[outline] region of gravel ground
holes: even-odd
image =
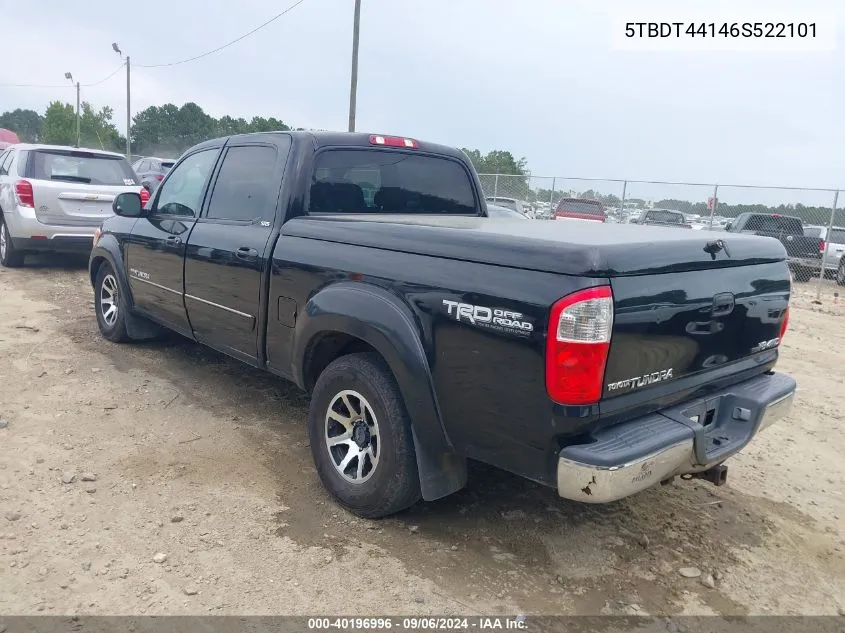
[[[175,336],[163,342],[131,346],[111,345],[98,337],[84,263],[46,259],[19,270],[0,269],[0,614],[494,614],[834,614],[845,605],[845,440],[841,402],[845,394],[845,309],[831,284],[824,284],[821,303],[815,304],[815,283],[797,286],[791,324],[779,369],[792,373],[801,385],[792,417],[764,432],[742,455],[731,460],[727,486],[679,481],[603,507],[561,501],[553,491],[488,467],[473,464],[468,488],[437,503],[422,503],[398,517],[372,522],[358,519],[333,504],[319,484],[311,463],[305,428],[307,398],[294,387]]]

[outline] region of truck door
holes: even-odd
[[[216,148],[198,151],[184,158],[168,176],[159,189],[152,202],[152,207],[148,217],[139,219],[135,224],[126,245],[125,257],[129,282],[135,306],[174,330],[189,336],[191,332],[184,305],[183,271],[185,250],[188,236],[199,215],[206,189],[220,150]]]
[[[268,243],[273,232],[282,176],[290,141],[284,136],[284,145],[250,144],[228,146],[213,185],[209,204],[194,228],[188,241],[185,266],[185,301],[189,319],[197,340],[250,364],[257,364],[258,337],[263,290],[262,278],[269,265]]]

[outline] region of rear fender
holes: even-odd
[[[410,416],[423,499],[432,500],[445,496],[462,488],[467,480],[466,460],[455,454],[442,422],[429,365],[413,314],[397,297],[379,287],[351,282],[341,282],[324,288],[309,300],[297,319],[295,332],[293,373],[300,387],[306,387],[306,366],[310,345],[324,333],[342,333],[365,341],[384,358],[396,379],[407,411]]]

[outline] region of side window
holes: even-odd
[[[145,160],[141,160],[143,161],[140,161],[137,168],[136,167],[136,171],[141,172],[141,173],[149,171],[149,161]]]
[[[8,158],[11,153],[10,151],[0,152],[0,175],[7,175],[8,171],[5,168],[4,164]]]
[[[15,151],[10,149],[6,152],[5,156],[1,162],[0,160],[0,171],[3,175],[7,175],[10,173],[10,169],[14,159]]]
[[[203,191],[214,166],[219,150],[215,149],[210,149],[198,152],[189,156],[171,171],[168,177],[160,186],[153,213],[157,215],[192,216],[197,217],[202,201]]]
[[[276,165],[277,153],[275,147],[263,146],[243,146],[241,147],[230,147],[227,151],[214,187],[208,209],[207,218],[212,219],[242,221],[273,220],[279,184],[273,177]]]

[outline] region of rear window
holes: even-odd
[[[32,151],[27,169],[27,176],[34,179],[73,182],[98,185],[119,186],[127,186],[140,184],[134,172],[126,160],[122,157],[70,150],[46,150],[41,149]]]
[[[845,230],[832,230],[828,241],[832,243],[839,244],[845,244]]]
[[[162,161],[161,163],[161,167],[166,170],[170,169],[174,166],[175,162],[176,161]]]
[[[795,235],[804,235],[803,226],[800,220],[796,218],[771,215],[752,215],[748,219],[745,225],[745,230],[779,233],[783,233]]]
[[[557,211],[568,212],[583,214],[602,216],[604,215],[602,205],[598,201],[580,200],[563,200],[558,203]]]
[[[309,213],[389,213],[412,214],[476,214],[476,203],[469,174],[460,163],[449,159],[413,154],[406,152],[378,150],[326,150],[318,154],[311,186]]]
[[[684,224],[684,217],[682,214],[669,211],[648,211],[646,218],[649,220],[658,222]]]

